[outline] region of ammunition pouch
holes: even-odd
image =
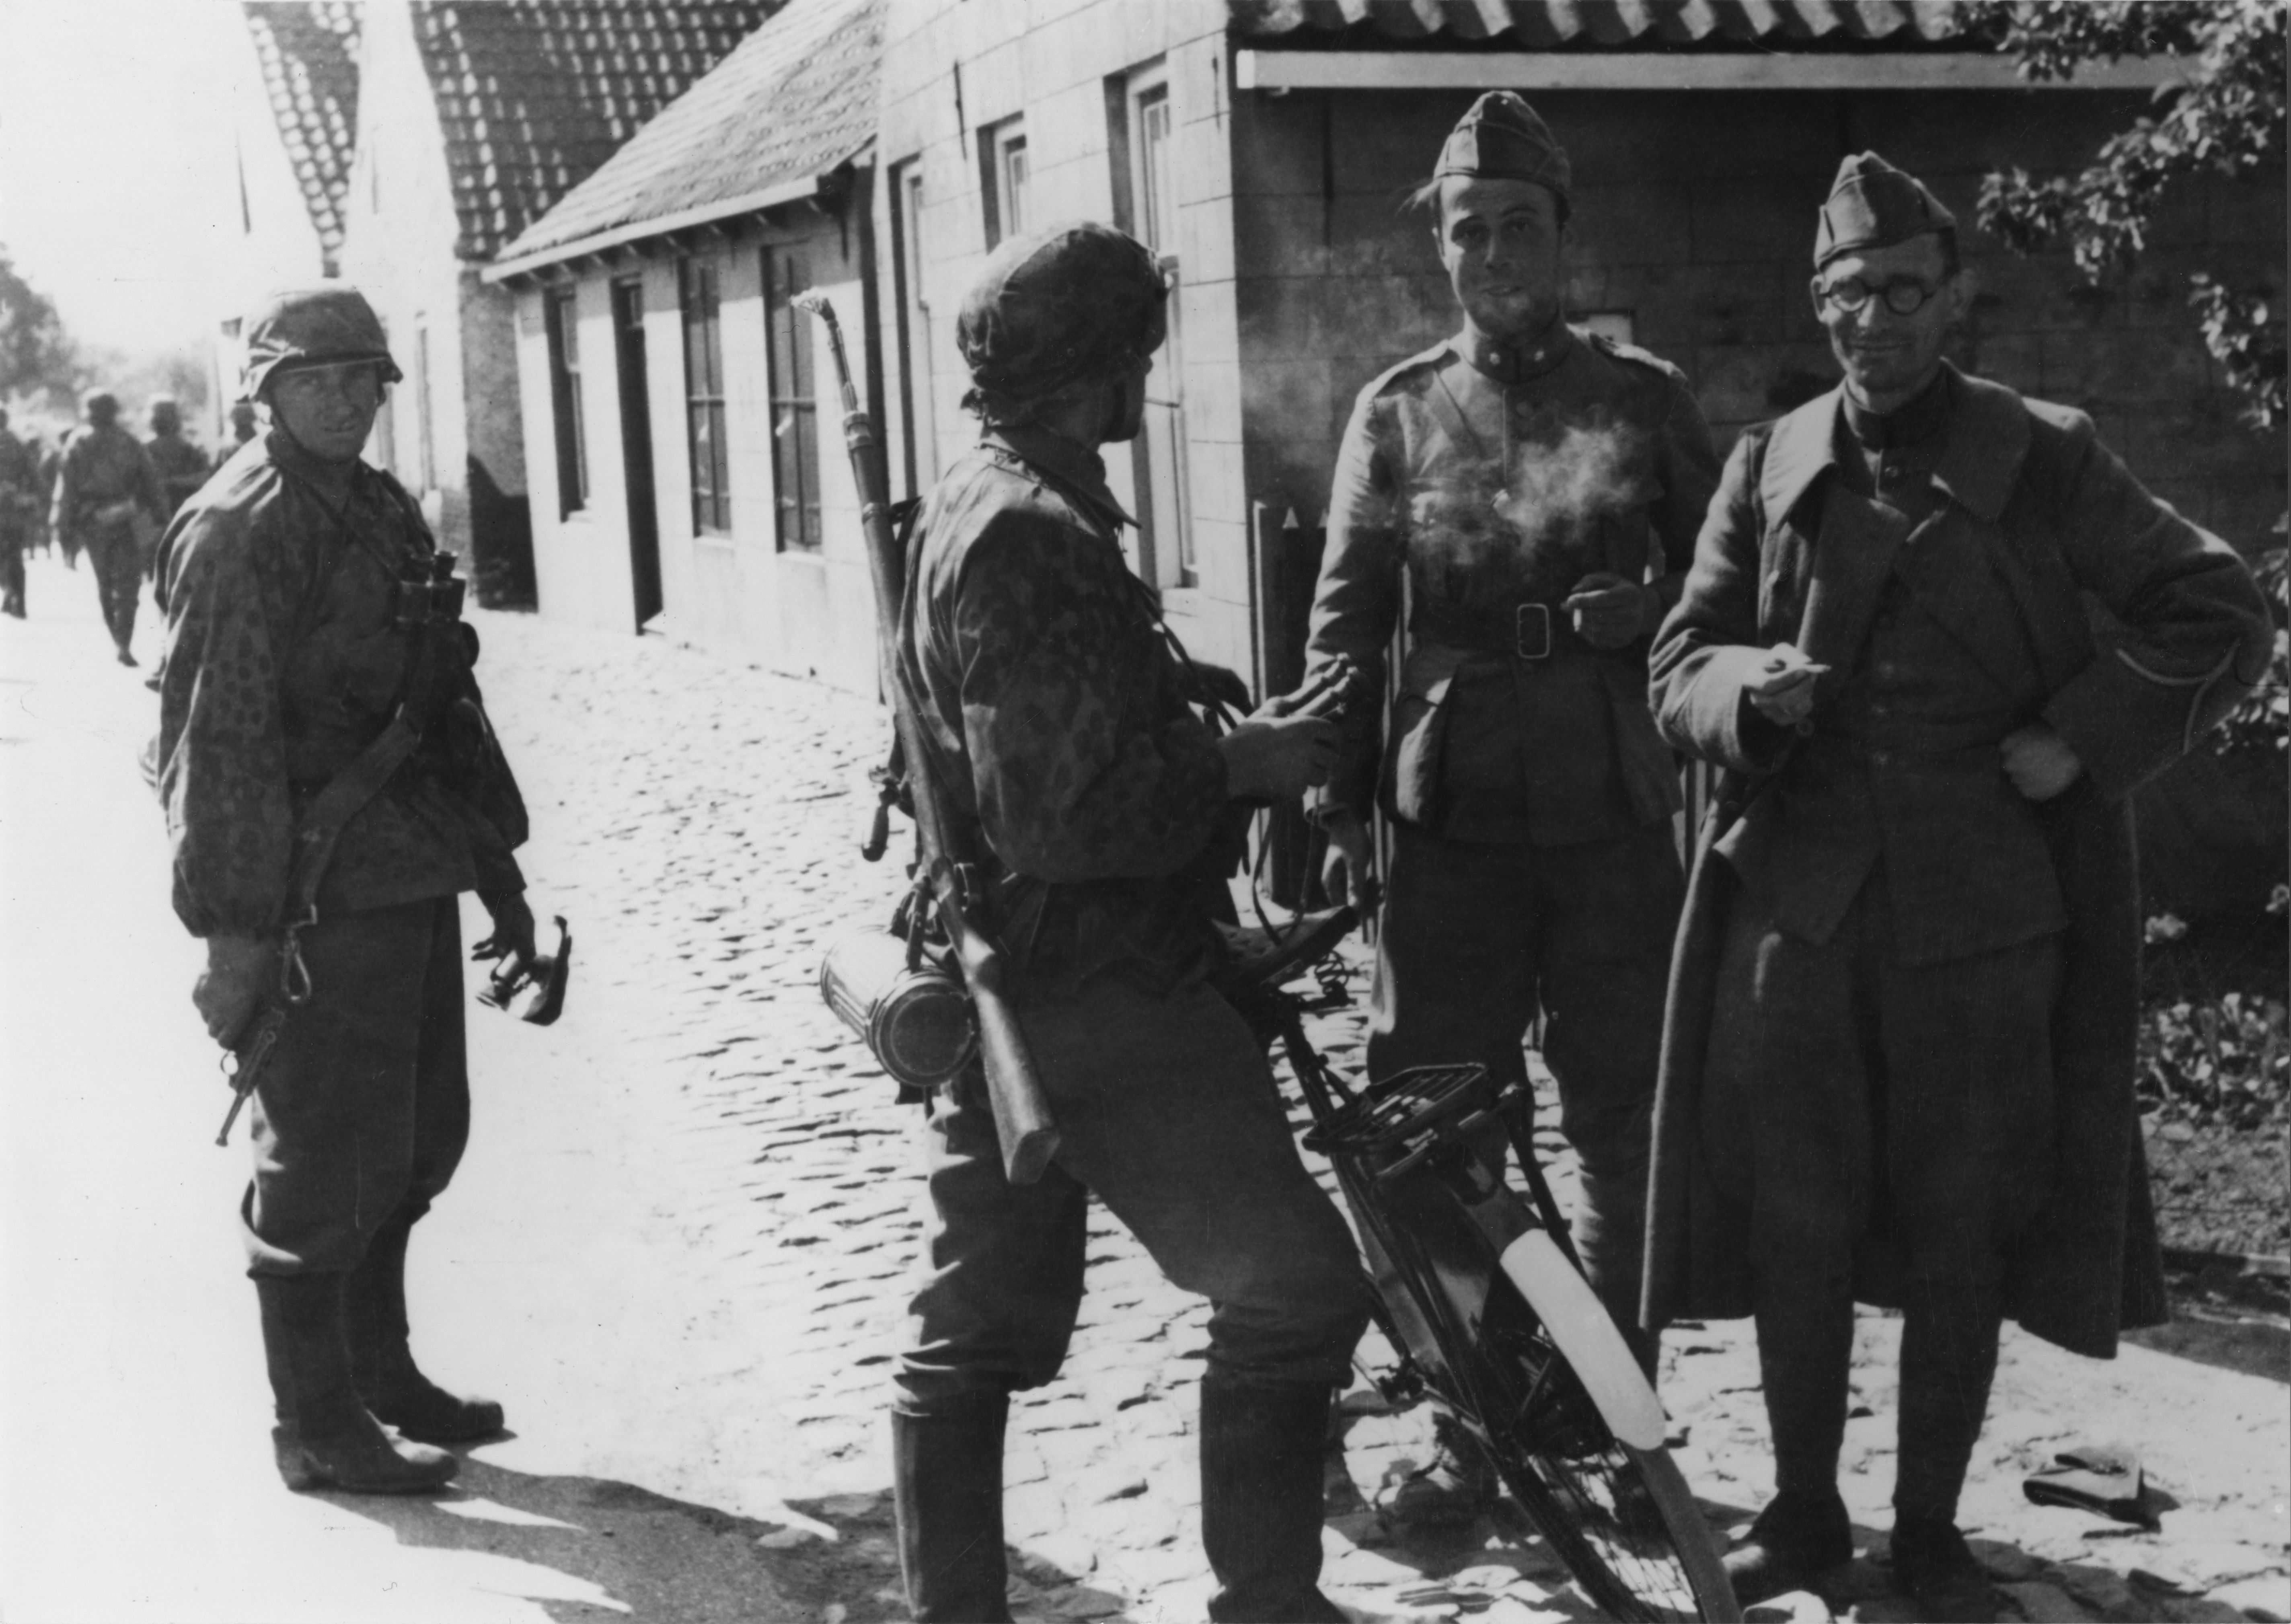
[[[823,998],[851,1030],[864,1040],[885,1071],[905,1090],[932,1091],[958,1077],[977,1055],[977,1033],[969,994],[960,974],[945,960],[945,950],[918,943],[912,947],[899,933],[871,926],[841,938],[828,951],[821,965],[819,983]]]

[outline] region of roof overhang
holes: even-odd
[[[2190,67],[2175,57],[2081,66],[2071,80],[2033,82],[2019,76],[2012,56],[1981,52],[1814,54],[1779,52],[1625,52],[1291,51],[1240,50],[1233,52],[1236,89],[1257,92],[1435,90],[1917,92],[1973,90],[2149,92],[2186,81]]]
[[[648,218],[504,260],[485,268],[480,274],[482,281],[494,285],[544,271],[551,267],[649,239],[722,222],[819,196],[824,177],[815,174],[796,177],[743,196],[715,201],[672,214]]]

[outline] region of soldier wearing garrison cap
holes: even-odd
[[[337,283],[273,294],[247,320],[246,393],[268,410],[269,430],[187,500],[162,542],[167,632],[155,758],[172,848],[174,909],[207,955],[192,998],[216,1041],[239,1050],[275,1017],[274,1041],[252,1081],[253,1170],[239,1210],[277,1412],[275,1463],[289,1487],[375,1493],[429,1491],[454,1476],[459,1461],[440,1446],[489,1436],[502,1427],[502,1406],[440,1389],[411,1355],[404,1272],[410,1234],[455,1173],[470,1130],[459,893],[476,889],[495,928],[471,956],[533,959],[533,924],[513,848],[526,838],[525,810],[473,678],[476,647],[421,511],[393,478],[359,458],[396,368],[378,320],[358,291]]]
[[[1990,1620],[1996,1604],[1954,1521],[1993,1375],[2002,1318],[2078,1353],[2110,1357],[2121,1328],[2157,1323],[2164,1307],[2132,1088],[2139,932],[2127,798],[2198,742],[2262,672],[2271,643],[2267,609],[2238,554],[2150,494],[2097,438],[2089,417],[1958,372],[1942,349],[1969,299],[1950,213],[1917,180],[1869,153],[1846,159],[1818,220],[1812,298],[1845,374],[1840,387],[1743,437],[1733,452],[1678,604],[1655,639],[1652,695],[1665,737],[1725,770],[1698,854],[1668,1010],[1650,1218],[1646,1320],[1755,1314],[1779,1491],[1728,1564],[1742,1601],[1821,1582],[1853,1554],[1837,1478],[1857,1298],[1903,1309],[1893,1570],[1927,1620]],[[2086,599],[2112,620],[2097,641]]]
[[[1316,667],[1341,657],[1379,671],[1406,601],[1411,647],[1387,719],[1356,706],[1344,754],[1314,810],[1330,837],[1330,890],[1340,896],[1366,877],[1369,812],[1379,800],[1395,824],[1367,1056],[1371,1076],[1427,1064],[1482,1061],[1500,1076],[1522,1073],[1523,1033],[1540,1015],[1543,1055],[1560,1084],[1562,1126],[1583,1162],[1577,1240],[1593,1282],[1622,1325],[1635,1326],[1647,1147],[1665,975],[1682,888],[1671,822],[1681,800],[1670,750],[1657,737],[1645,702],[1645,649],[1684,574],[1718,471],[1708,427],[1682,374],[1653,354],[1576,329],[1562,318],[1572,177],[1565,151],[1520,96],[1484,94],[1453,128],[1420,195],[1462,317],[1454,336],[1392,367],[1363,388],[1343,438],[1330,492],[1327,548],[1312,619],[1309,659]],[[1467,1445],[1452,1442],[1437,1464],[1400,1490],[1396,1509],[1427,1520],[1467,1515],[1488,1483]]]

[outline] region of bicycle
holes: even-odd
[[[1620,1620],[1740,1619],[1713,1538],[1666,1446],[1667,1419],[1622,1336],[1588,1284],[1534,1149],[1531,1095],[1517,1081],[1498,1082],[1479,1065],[1418,1068],[1352,1089],[1306,1036],[1305,1016],[1350,1003],[1336,948],[1359,921],[1350,907],[1299,916],[1283,929],[1226,927],[1231,955],[1218,986],[1266,1044],[1283,1044],[1314,1122],[1303,1142],[1329,1158],[1354,1219],[1380,1325],[1399,1362],[1376,1386],[1395,1403],[1436,1397],[1483,1451],[1515,1500],[1594,1604]],[[1526,1185],[1525,1202],[1506,1178],[1507,1146]],[[1310,971],[1319,990],[1307,995],[1291,985]]]

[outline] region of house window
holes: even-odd
[[[923,184],[920,160],[909,162],[896,170],[891,194],[896,336],[899,347],[902,422],[906,482],[911,494],[936,479],[934,412],[931,396],[931,355],[921,233]]]
[[[768,246],[764,250],[768,345],[777,543],[782,551],[817,551],[821,545],[817,419],[812,351],[805,317],[792,301],[810,285],[807,253],[800,248]]]
[[[415,402],[417,424],[418,481],[420,489],[425,492],[437,488],[433,425],[434,407],[429,328],[425,325],[417,326],[415,335]]]
[[[682,265],[681,306],[694,528],[699,535],[729,535],[731,521],[720,325],[719,267],[705,260],[687,260]]]
[[[1118,163],[1126,149],[1126,173],[1115,177],[1127,189],[1133,231],[1153,251],[1169,290],[1167,338],[1149,375],[1145,422],[1132,449],[1140,510],[1140,570],[1159,588],[1191,586],[1198,583],[1187,478],[1186,427],[1183,405],[1184,357],[1179,314],[1180,258],[1174,157],[1174,125],[1166,73],[1159,67],[1129,76],[1124,99],[1128,139],[1115,144]]]
[[[1006,237],[1024,234],[1030,221],[1030,162],[1022,120],[1012,119],[982,132],[979,150],[983,171],[983,195],[986,242],[990,250]]]
[[[575,290],[567,289],[549,291],[545,296],[559,481],[560,516],[585,507],[590,494]]]

